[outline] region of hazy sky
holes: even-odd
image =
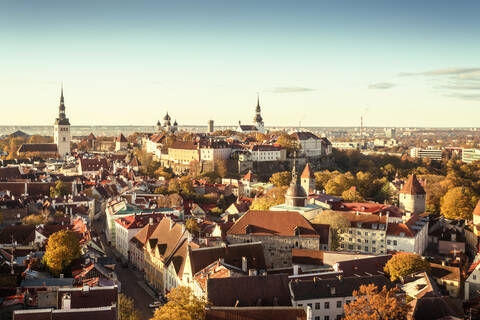
[[[480,126],[480,1],[417,1],[357,1],[291,1],[172,0],[168,1],[95,1],[0,0],[0,124],[52,125],[57,113],[61,81],[64,83],[66,111],[72,125],[123,124],[153,125],[167,110],[179,124],[206,124],[211,117],[219,124],[251,123],[259,91],[265,125],[296,125],[300,122],[306,126],[358,126],[361,114],[366,113],[364,124],[374,126]]]

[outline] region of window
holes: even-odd
[[[308,307],[312,308],[312,304],[310,303],[308,303],[307,306]]]
[[[340,300],[336,302],[337,308],[341,308],[342,306],[342,301]]]
[[[397,241],[395,240],[393,240],[393,245],[396,246],[397,245]]]
[[[376,248],[374,247],[372,247],[372,252],[376,252]]]
[[[350,302],[350,300],[346,300],[346,302],[344,303],[349,304]]]
[[[377,242],[374,240],[372,240],[372,244],[375,244]]]
[[[315,320],[320,320],[320,316],[315,316]]]
[[[368,241],[369,240],[365,239],[365,243],[368,243]]]
[[[341,320],[342,319],[342,315],[337,315],[336,318],[336,320]]]
[[[302,304],[298,304],[299,307],[302,307],[304,305]]]
[[[349,230],[349,234],[352,234],[353,233],[352,230]]]
[[[365,236],[368,236],[368,232],[365,232]]]
[[[341,244],[341,248],[344,248],[344,244]]]
[[[365,251],[367,251],[368,253],[369,250],[367,246],[365,247]]]
[[[360,243],[361,243],[361,239],[357,239],[357,242]]]
[[[324,320],[329,320],[329,316],[327,314],[325,317],[324,315]]]
[[[387,240],[387,245],[391,245],[391,240]]]
[[[361,250],[361,246],[359,245],[357,246],[358,250]]]
[[[476,275],[473,275],[473,280],[476,280]]]
[[[320,303],[315,303],[315,309],[318,310],[320,309]]]
[[[348,245],[348,249],[353,250],[353,245]]]
[[[351,243],[353,239],[351,238],[349,238],[349,240]]]
[[[324,304],[324,308],[327,309],[329,309],[329,302],[325,302]]]
[[[361,235],[361,232],[359,231],[358,230],[357,235]]]

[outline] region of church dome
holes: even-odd
[[[167,111],[167,113],[163,119],[163,120],[168,121],[172,120],[171,119],[168,113]]]
[[[305,192],[301,186],[297,183],[293,181],[292,181],[285,195],[286,197],[295,198],[306,198],[307,196]]]

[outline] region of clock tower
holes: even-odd
[[[71,138],[70,127],[69,119],[66,117],[65,110],[63,91],[63,87],[62,85],[61,93],[59,109],[59,115],[56,119],[54,125],[54,142],[57,146],[58,153],[62,158],[69,154],[70,154],[70,142]]]

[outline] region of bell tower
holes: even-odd
[[[70,154],[70,143],[71,137],[69,120],[66,116],[65,112],[65,108],[63,92],[63,85],[62,85],[60,101],[59,110],[59,115],[56,119],[54,125],[54,142],[57,146],[58,153],[62,158],[69,154]]]

